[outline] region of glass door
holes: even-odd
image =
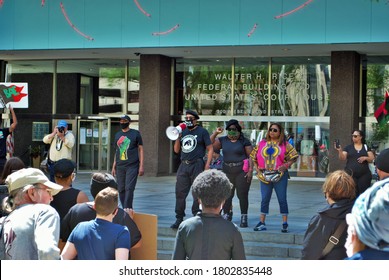
[[[108,171],[109,153],[109,123],[108,119],[103,119],[97,118],[95,119],[85,119],[87,120],[79,119],[78,122],[78,161],[78,171]]]

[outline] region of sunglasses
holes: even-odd
[[[355,138],[359,137],[361,135],[354,135],[353,133],[352,137]]]
[[[191,121],[195,120],[195,118],[191,118],[189,117],[184,119],[187,121]]]
[[[276,128],[269,128],[269,132],[273,132],[277,133],[279,130]]]
[[[237,131],[237,128],[228,128],[227,131]]]

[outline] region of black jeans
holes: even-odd
[[[139,163],[136,163],[129,166],[116,166],[116,175],[118,187],[119,196],[121,204],[123,208],[133,208],[133,203],[134,193],[138,177],[139,169]]]
[[[223,167],[223,171],[227,176],[230,181],[233,185],[231,192],[231,196],[228,198],[223,206],[223,213],[229,213],[232,209],[232,203],[235,192],[236,191],[239,201],[240,208],[241,214],[248,214],[248,209],[249,201],[248,196],[251,184],[251,182],[247,182],[246,173],[242,169],[243,165],[238,166],[230,167],[224,164]]]
[[[193,162],[194,163],[187,164],[183,162],[180,165],[177,172],[176,189],[175,191],[176,195],[176,200],[175,211],[177,219],[182,219],[185,215],[186,203],[186,199],[188,195],[194,180],[204,169],[204,161],[201,159],[198,160]],[[193,198],[192,210],[192,214],[195,215],[199,210],[199,204],[197,198]]]

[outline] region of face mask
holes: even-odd
[[[185,121],[185,123],[187,127],[188,129],[189,127],[189,129],[194,127],[194,124],[192,120],[188,121],[189,120]]]
[[[120,123],[120,125],[121,129],[125,129],[128,128],[129,124],[130,123]]]
[[[236,140],[239,138],[240,133],[238,131],[234,131],[230,130],[232,131],[228,131],[227,135],[229,139]]]

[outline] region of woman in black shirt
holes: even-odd
[[[219,126],[211,136],[211,140],[213,144],[214,150],[218,150],[222,149],[224,158],[223,167],[223,172],[226,174],[233,186],[230,197],[226,201],[223,207],[223,212],[227,220],[232,220],[232,202],[236,188],[237,195],[239,199],[241,214],[241,218],[240,227],[248,227],[247,219],[248,207],[248,195],[251,183],[253,172],[252,162],[249,156],[253,148],[249,139],[245,138],[242,132],[242,128],[237,120],[232,119],[227,122],[225,129],[227,130],[227,136],[215,137],[219,134],[223,132],[223,128]],[[244,160],[248,160],[249,165],[247,170],[243,170]]]
[[[368,147],[365,143],[364,134],[361,130],[354,130],[352,134],[352,144],[348,145],[343,149],[340,144],[337,148],[334,144],[335,149],[338,151],[338,155],[340,160],[346,160],[345,170],[348,174],[352,176],[355,182],[356,186],[356,192],[357,196],[358,196],[371,186],[372,175],[369,167],[369,163],[373,162],[374,158],[374,154]]]

